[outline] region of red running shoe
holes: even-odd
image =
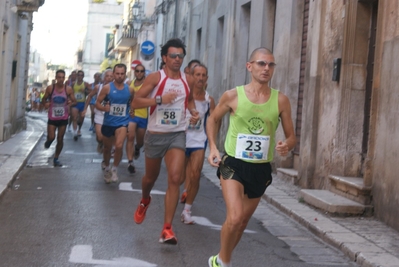
[[[173,228],[168,229],[164,228],[166,229],[163,229],[161,236],[159,240],[160,243],[176,245],[177,243],[177,238],[176,238],[174,233],[172,229]]]
[[[151,202],[151,195],[150,197],[150,202],[146,205],[144,205],[140,200],[140,203],[137,208],[134,214],[134,220],[137,224],[141,224],[144,220],[146,215],[146,212]]]

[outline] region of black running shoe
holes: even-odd
[[[134,172],[135,174],[135,168],[131,163],[130,165],[129,163],[128,168],[129,173],[133,174]]]
[[[44,147],[47,149],[51,146],[52,142],[53,141],[47,141],[44,143]]]
[[[58,159],[53,161],[54,167],[62,167],[63,166]]]

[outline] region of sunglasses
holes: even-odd
[[[181,59],[182,59],[186,56],[182,53],[181,54],[177,53],[171,53],[173,54],[168,54],[169,57],[173,59],[176,59],[174,58],[179,57]]]
[[[57,79],[65,79],[65,76],[56,76]]]
[[[277,64],[273,62],[264,61],[262,60],[256,60],[254,61],[249,62],[252,63],[256,63],[258,66],[263,68],[267,66],[270,68],[274,68]]]
[[[136,73],[144,73],[146,71],[142,70],[135,70]]]

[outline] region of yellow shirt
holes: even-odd
[[[142,118],[147,119],[148,115],[148,108],[143,108],[139,109],[135,109],[135,117],[139,117]],[[142,84],[138,86],[135,86],[134,84],[134,80],[133,80],[130,85],[134,90],[136,92],[141,88]]]

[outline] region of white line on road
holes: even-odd
[[[132,183],[122,182],[119,185],[119,190],[123,191],[127,191],[140,192],[141,194],[142,190],[140,189],[134,189],[132,185]],[[151,194],[154,195],[165,195],[165,192],[157,190],[151,190]]]
[[[75,263],[88,264],[98,265],[115,266],[122,267],[126,266],[133,267],[155,267],[158,265],[133,258],[123,257],[119,258],[115,258],[111,260],[97,260],[93,258],[92,246],[88,245],[77,245],[72,248],[71,253],[69,258],[69,262]]]

